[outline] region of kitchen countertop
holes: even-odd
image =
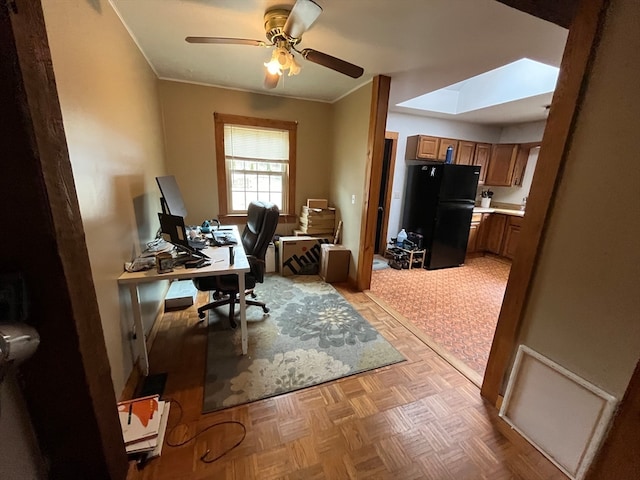
[[[496,213],[510,215],[514,216],[523,217],[526,211],[521,210],[501,208],[494,208],[490,207],[488,208],[478,207],[474,207],[473,212],[476,213]]]

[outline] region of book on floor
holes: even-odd
[[[118,411],[125,445],[152,439],[158,435],[162,412],[160,410],[160,402],[158,394],[146,397],[138,398],[118,403]]]

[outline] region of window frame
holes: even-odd
[[[289,224],[296,221],[295,209],[295,196],[297,129],[297,122],[268,119],[214,112],[214,127],[216,158],[216,167],[218,182],[218,196],[219,210],[218,217],[221,223],[233,223],[238,220],[246,219],[246,213],[229,213],[228,197],[229,189],[226,162],[224,135],[224,126],[227,124],[261,128],[269,128],[283,130],[287,130],[289,134],[289,148],[288,181],[284,187],[287,188],[287,212],[280,211],[280,220]]]

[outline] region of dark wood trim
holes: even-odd
[[[220,215],[217,217],[222,225],[242,225],[246,224],[247,214],[228,214],[226,215]],[[279,224],[288,223],[296,223],[298,220],[298,216],[290,214],[279,214]]]
[[[0,178],[0,189],[3,193],[2,225],[37,225],[38,235],[3,235],[0,239],[0,251],[5,252],[0,261],[0,272],[20,272],[27,283],[29,305],[28,322],[38,330],[42,341],[35,355],[20,367],[20,382],[39,445],[48,465],[48,478],[124,479],[128,466],[117,411],[115,395],[75,186],[67,146],[41,4],[36,1],[20,0],[15,3],[16,9],[9,12],[7,1],[0,4],[0,101],[3,113],[0,117],[0,148],[3,153],[3,174]]]
[[[640,362],[638,362],[624,396],[618,407],[610,429],[585,478],[587,480],[613,479],[612,480],[637,478],[640,471],[640,431],[638,427],[638,417],[640,410]]]
[[[219,217],[225,218],[237,214],[229,214],[229,208],[227,198],[226,168],[224,151],[224,125],[229,124],[278,129],[289,131],[289,164],[288,187],[288,205],[287,212],[281,212],[289,216],[295,216],[296,206],[295,200],[296,178],[297,138],[297,122],[273,119],[267,119],[214,112],[214,127],[216,158],[216,169],[218,184]]]
[[[570,26],[580,0],[564,0],[560,1],[554,0],[497,0],[499,2],[558,25],[568,29]]]
[[[537,261],[549,217],[552,200],[555,195],[560,172],[564,164],[579,109],[582,102],[590,68],[599,39],[599,33],[604,16],[607,0],[583,0],[570,30],[560,70],[560,74],[546,126],[527,205],[527,213],[524,219],[518,250],[513,262],[489,358],[481,391],[482,396],[495,404],[502,389],[505,375],[515,353],[518,335]]]
[[[396,158],[397,146],[399,136],[399,132],[385,132],[385,140],[392,140],[392,145],[390,154],[389,171],[387,176],[386,193],[384,203],[384,212],[382,222],[382,226],[380,238],[380,243],[376,246],[378,250],[384,252],[386,248],[387,244],[389,213],[393,192],[392,192]]]
[[[360,241],[356,279],[356,284],[359,291],[369,289],[371,280],[377,218],[377,209],[382,173],[382,165],[384,153],[384,143],[386,122],[391,78],[386,76],[380,75],[374,77],[370,112],[368,143],[368,154],[365,175],[364,201],[362,207]]]

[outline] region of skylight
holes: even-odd
[[[519,60],[441,89],[417,97],[398,104],[398,106],[449,114],[455,115],[553,92],[558,78],[559,69],[527,58],[523,58]]]

